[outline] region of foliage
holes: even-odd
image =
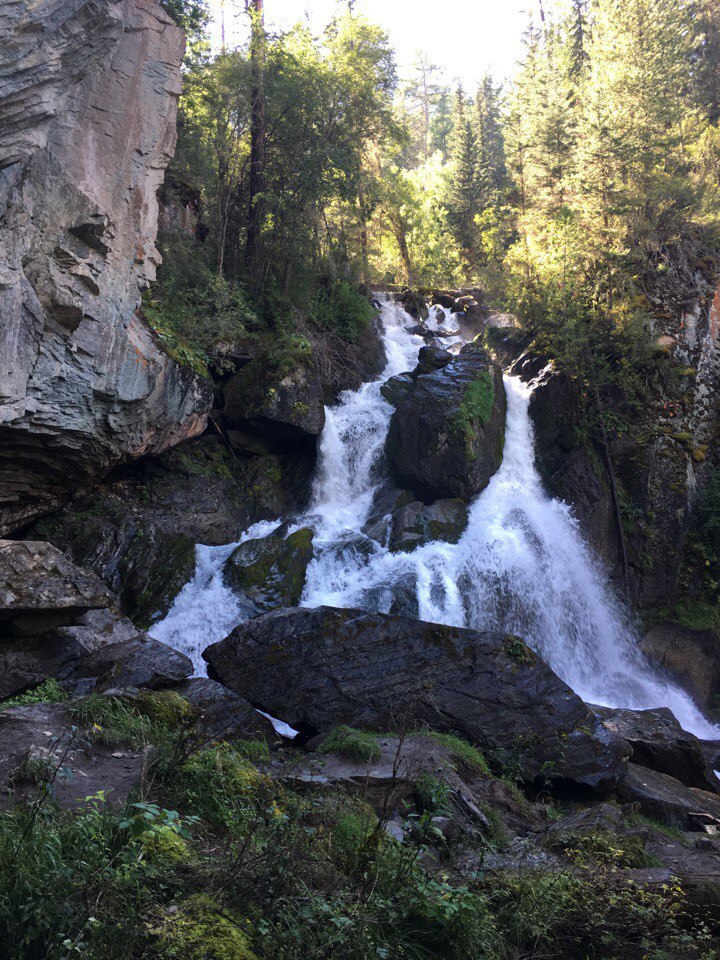
[[[432,774],[423,771],[417,778],[414,785],[416,803],[421,813],[437,814],[446,810],[450,792],[450,788],[446,782]]]
[[[341,339],[352,344],[356,343],[368,329],[373,312],[373,308],[369,301],[346,281],[338,281],[331,285],[319,287],[309,307],[309,319],[322,329],[332,331]]]
[[[38,703],[59,703],[69,699],[67,694],[57,680],[49,678],[34,688],[0,702],[0,710],[10,707],[28,705]]]
[[[425,735],[433,739],[447,749],[453,761],[461,771],[472,774],[480,774],[488,777],[492,775],[484,755],[473,745],[456,735],[434,731],[428,731]]]
[[[368,762],[379,760],[381,755],[381,751],[375,734],[355,729],[348,726],[342,725],[333,729],[324,739],[320,748],[320,752],[326,754],[336,754],[347,759]]]

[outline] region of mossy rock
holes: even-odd
[[[246,541],[236,548],[226,562],[224,570],[225,582],[233,589],[243,594],[262,612],[279,607],[298,605],[304,588],[307,567],[313,557],[313,530],[304,527],[285,538],[273,535],[263,539],[255,539]]]
[[[195,574],[195,542],[188,536],[169,531],[153,524],[138,528],[127,552],[121,561],[119,569],[123,586],[121,597],[124,609],[138,626],[146,628],[166,614],[178,593]]]
[[[158,941],[158,957],[176,960],[257,960],[243,927],[249,924],[225,911],[210,898],[204,895],[196,895],[185,901],[177,912],[164,918],[152,931]]]

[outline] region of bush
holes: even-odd
[[[10,707],[17,706],[28,705],[38,703],[59,703],[67,700],[68,696],[55,678],[49,678],[33,689],[5,700],[0,703],[0,710]]]
[[[311,301],[308,313],[310,322],[322,329],[333,333],[341,339],[351,344],[357,343],[368,328],[374,311],[368,299],[344,280],[319,288]]]

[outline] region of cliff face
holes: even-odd
[[[156,194],[173,151],[184,37],[155,0],[8,0],[0,8],[0,533],[6,533],[61,504],[73,490],[126,460],[165,448],[204,429],[211,396],[206,384],[168,358],[137,315],[141,288],[153,280],[159,259],[155,244],[158,215]]]

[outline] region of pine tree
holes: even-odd
[[[469,264],[475,260],[477,248],[475,218],[479,211],[482,190],[479,178],[479,163],[478,146],[463,88],[458,88],[455,100],[454,121],[453,125],[450,179],[447,197],[448,220],[452,231]]]
[[[478,158],[478,176],[481,193],[481,206],[485,208],[491,205],[504,185],[506,177],[505,151],[504,138],[500,116],[499,90],[494,85],[490,75],[486,75],[477,90],[474,108],[474,130],[477,142]]]

